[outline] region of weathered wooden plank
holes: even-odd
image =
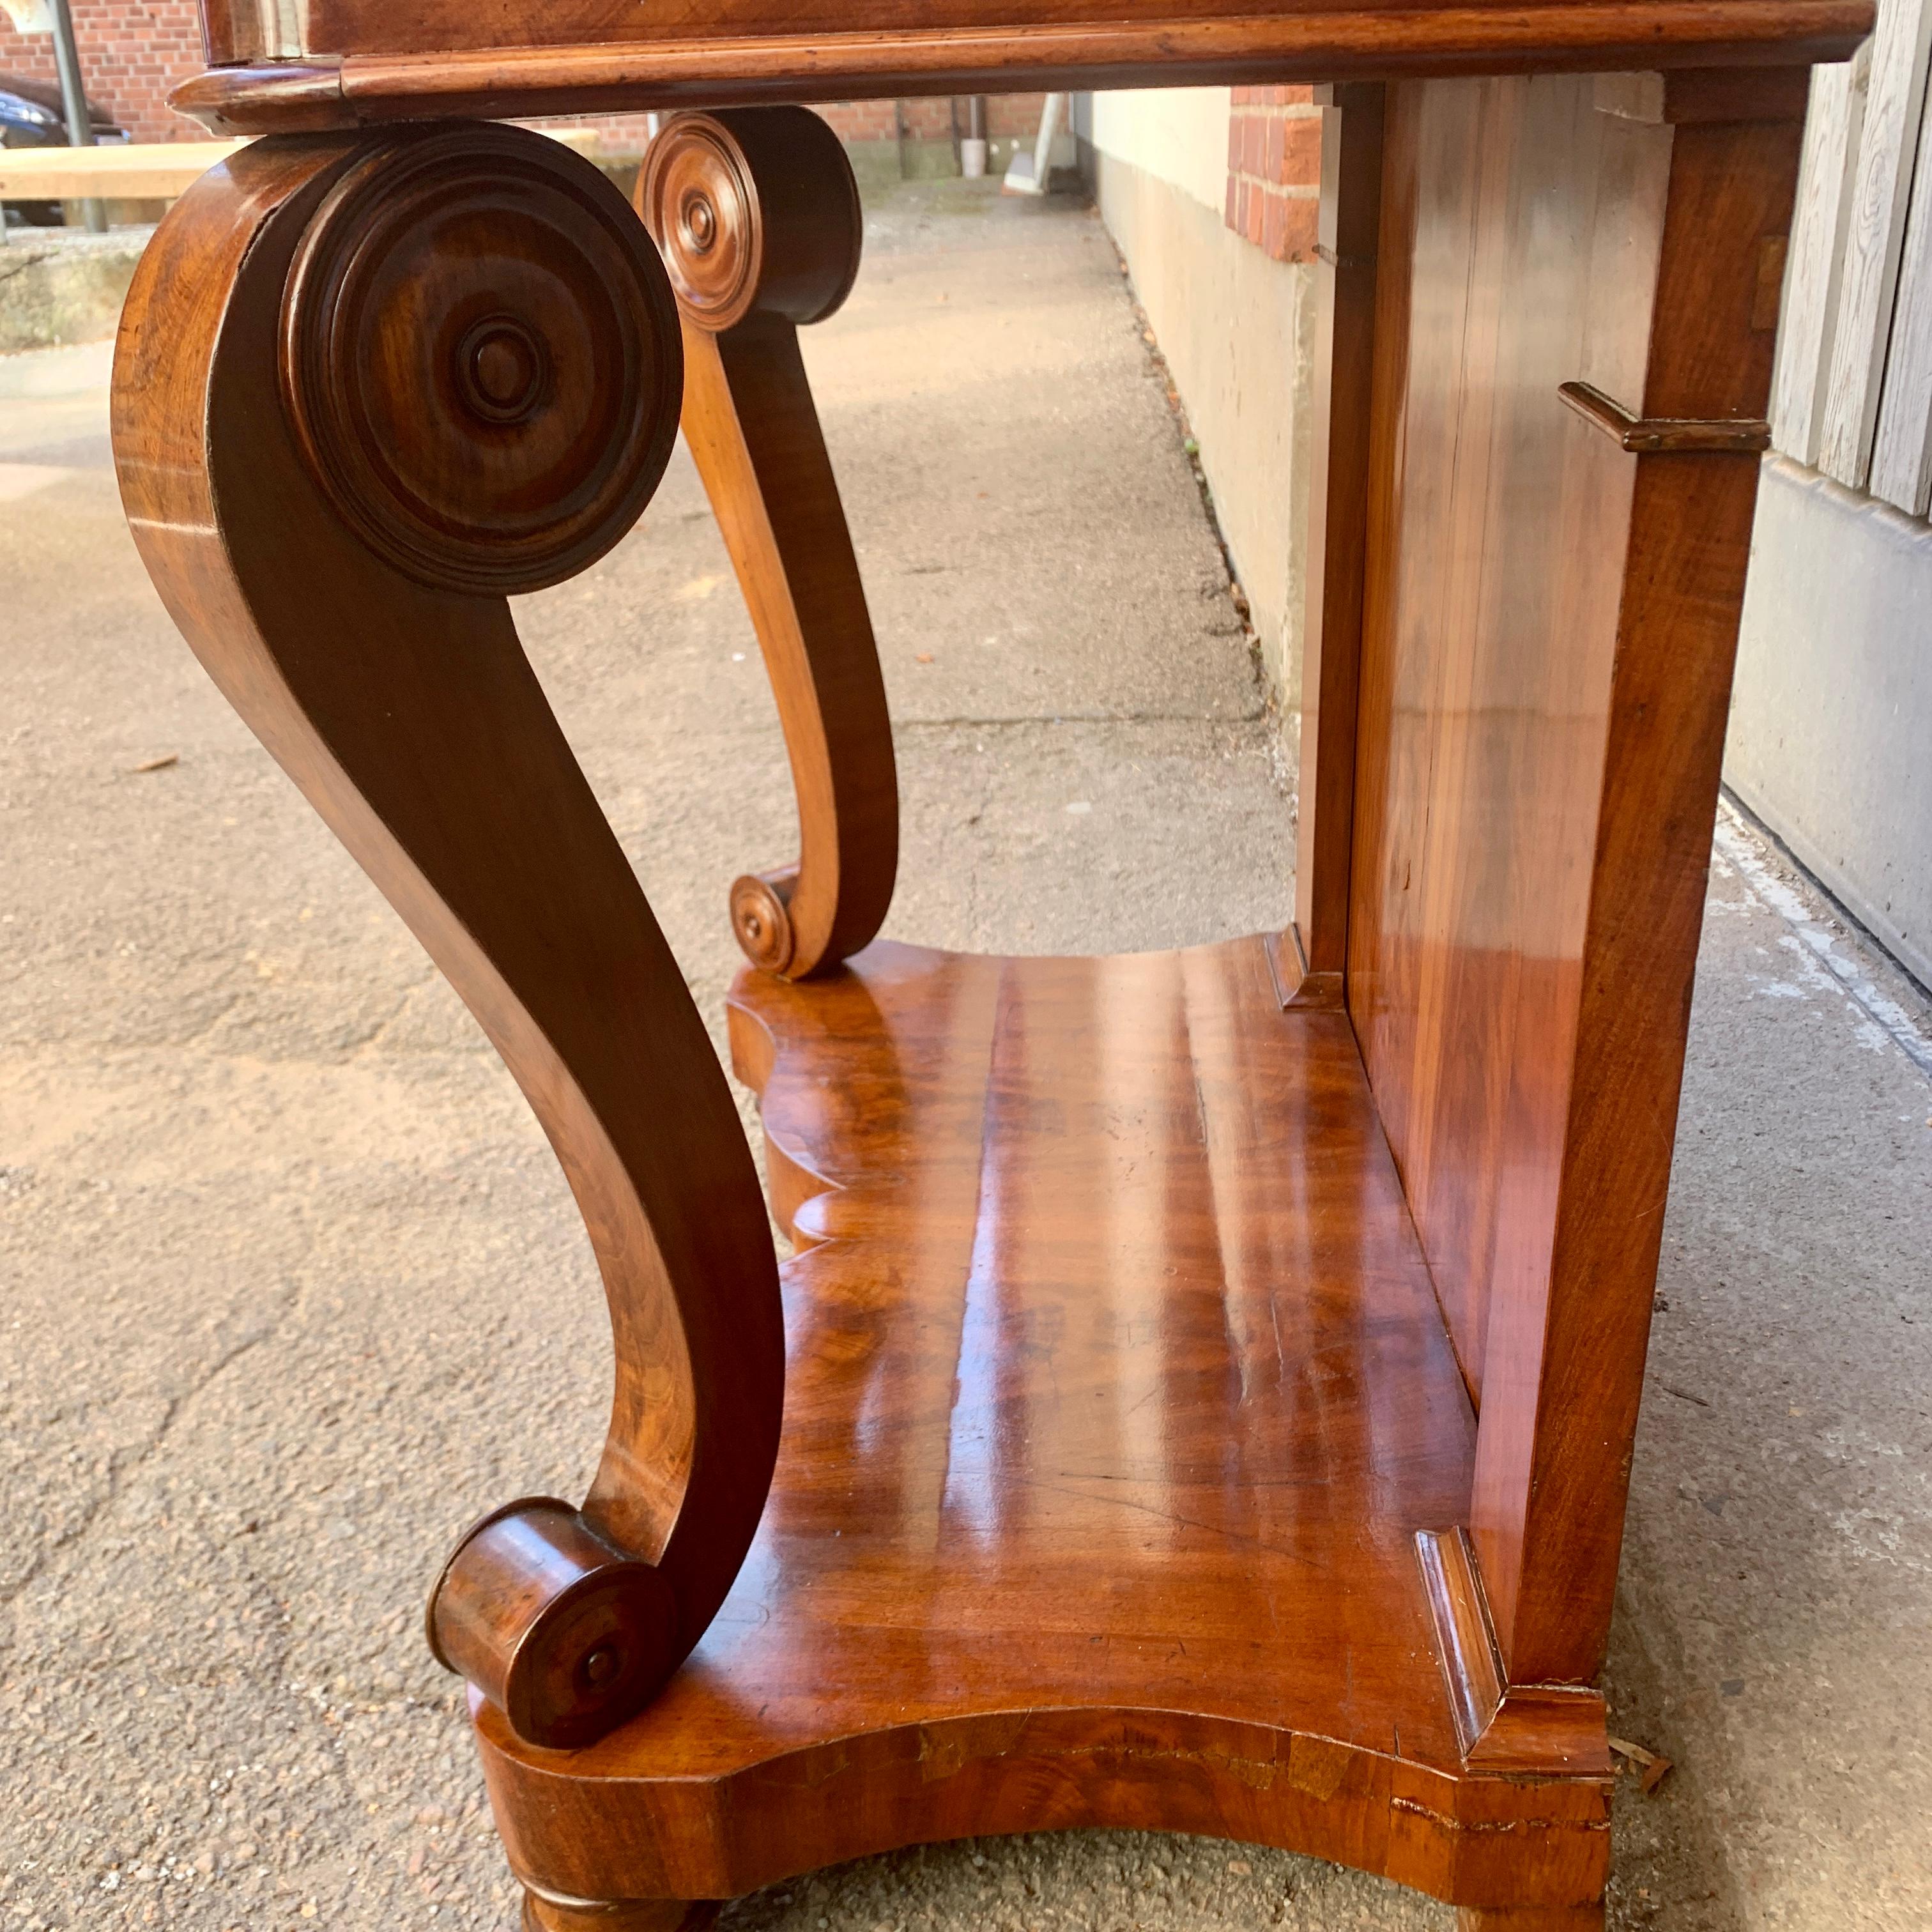
[[[1932,0],[1881,0],[1873,45],[1871,76],[1856,172],[1818,466],[1848,488],[1864,488],[1870,465],[1906,220],[1914,141],[1924,100],[1928,44],[1932,40]]]
[[[246,144],[241,140],[0,149],[0,198],[52,200],[74,197],[167,200],[180,196],[206,170],[226,160]]]
[[[208,142],[100,145],[87,148],[0,148],[0,199],[46,200],[88,197],[159,200],[178,198],[207,170],[230,158],[248,144],[244,139]],[[580,154],[593,157],[598,152],[601,137],[594,128],[570,128],[541,130]]]
[[[1808,466],[1817,462],[1841,284],[1854,170],[1864,120],[1870,64],[1869,44],[1851,61],[1814,69],[1798,202],[1794,219],[1771,416],[1774,444],[1780,452]]]
[[[1870,487],[1872,493],[1912,515],[1924,515],[1932,495],[1932,136],[1923,119],[1916,131],[1918,158],[1874,442]]]

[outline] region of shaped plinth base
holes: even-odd
[[[1469,1498],[1474,1426],[1345,1012],[1283,1006],[1261,938],[1188,950],[1105,960],[980,958],[877,943],[830,977],[793,985],[748,970],[731,994],[735,1064],[763,1098],[773,1196],[800,1247],[784,1273],[789,1356],[784,1438],[763,1525],[734,1592],[697,1651],[651,1706],[601,1743],[566,1754],[520,1746],[488,1708],[477,1719],[500,1822],[516,1867],[564,1896],[728,1898],[803,1870],[917,1841],[1084,1826],[1181,1830],[1280,1846],[1385,1874],[1456,1902],[1583,1907],[1600,1894],[1608,1849],[1606,1776],[1474,1773],[1462,1761],[1414,1538],[1458,1521]]]

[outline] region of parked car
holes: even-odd
[[[62,96],[58,86],[38,80],[0,74],[0,144],[10,148],[68,146],[68,136]],[[58,201],[5,202],[3,209],[7,225],[60,226],[63,221],[62,206]],[[127,142],[130,137],[106,110],[90,100],[87,105],[95,142]]]

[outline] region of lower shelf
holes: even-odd
[[[521,1746],[486,1706],[477,1718],[500,1826],[520,1874],[563,1898],[728,1897],[818,1865],[922,1840],[1094,1824],[1200,1832],[1316,1852],[1469,1904],[1570,1904],[1600,1895],[1608,1838],[1602,1778],[1488,1778],[1463,1767],[1414,1543],[1466,1514],[1475,1429],[1346,1013],[1282,1006],[1262,940],[1108,959],[975,958],[878,943],[833,977],[796,986],[748,971],[731,994],[734,1060],[763,1099],[773,1196],[800,1247],[784,1273],[789,1360],[783,1446],[762,1527],[734,1592],[697,1652],[652,1707],[598,1746],[566,1754]]]

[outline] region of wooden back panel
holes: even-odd
[[[1802,104],[1791,80],[1731,73],[1666,83],[1651,77],[1426,80],[1390,89],[1384,155],[1347,944],[1349,1010],[1458,1356],[1481,1412],[1471,1528],[1512,1681],[1533,1684],[1590,1678],[1606,1635],[1661,1226],[1756,480]]]
[[[1582,375],[1614,395],[1641,393],[1670,135],[1595,111],[1588,80],[1438,82],[1394,90],[1388,130],[1349,948],[1350,1008],[1466,1378],[1480,1392],[1492,1280],[1548,1274],[1556,1172],[1568,1097],[1633,471],[1631,459],[1561,406],[1558,385]]]

